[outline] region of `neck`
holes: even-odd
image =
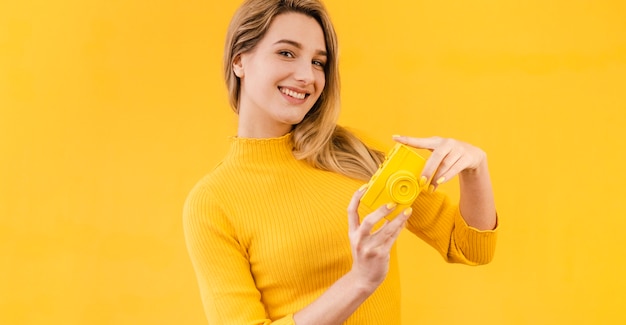
[[[255,115],[253,110],[246,109],[242,104],[239,109],[238,118],[238,127],[237,136],[243,138],[274,138],[282,136],[288,133],[292,130],[292,125],[278,122],[279,121],[269,121],[266,119]]]
[[[290,132],[292,127],[290,125],[280,128],[265,128],[258,125],[253,126],[247,125],[240,122],[238,126],[237,136],[241,138],[275,138],[280,137]]]

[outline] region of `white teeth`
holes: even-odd
[[[299,99],[303,99],[307,96],[306,95],[305,93],[299,93],[285,88],[281,88],[281,92],[291,97],[293,97]]]

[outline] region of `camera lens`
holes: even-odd
[[[401,204],[411,204],[415,199],[418,195],[419,191],[419,186],[416,177],[411,173],[407,171],[398,171],[389,177],[386,185],[390,196],[396,203]]]

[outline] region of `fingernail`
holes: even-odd
[[[368,184],[363,184],[358,190],[359,192],[363,192],[368,186]]]
[[[440,178],[435,182],[439,185],[441,184],[447,179],[444,177],[440,177],[442,178]]]
[[[402,136],[400,135],[394,134],[396,135],[392,135],[392,138],[396,139],[394,138],[399,138]]]
[[[434,193],[435,189],[435,186],[431,184],[430,186],[429,184],[428,191],[430,193]]]
[[[408,217],[409,216],[412,214],[412,208],[410,207],[408,208],[403,211],[403,215]]]
[[[394,202],[391,202],[387,204],[386,207],[389,210],[395,209],[394,208],[398,205]]]
[[[421,176],[420,180],[419,181],[419,187],[421,188],[425,186],[428,180],[426,176]]]

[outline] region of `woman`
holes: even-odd
[[[325,9],[318,0],[247,0],[236,12],[229,27],[225,52],[225,76],[232,106],[239,117],[237,137],[232,138],[231,147],[223,161],[190,192],[184,208],[184,222],[187,245],[198,279],[206,315],[211,324],[399,324],[399,279],[394,244],[401,230],[405,227],[439,251],[447,261],[474,265],[487,263],[492,259],[495,243],[496,213],[485,155],[480,149],[453,139],[394,137],[397,142],[433,151],[422,173],[421,185],[436,180],[411,206],[378,230],[372,231],[374,225],[394,210],[394,204],[387,204],[366,215],[359,216],[359,200],[364,191],[362,184],[370,178],[384,158],[380,152],[369,148],[342,127],[336,125],[339,109],[339,84],[336,35]],[[445,196],[435,191],[437,186],[457,175],[460,179],[461,198],[458,205],[450,204]]]

